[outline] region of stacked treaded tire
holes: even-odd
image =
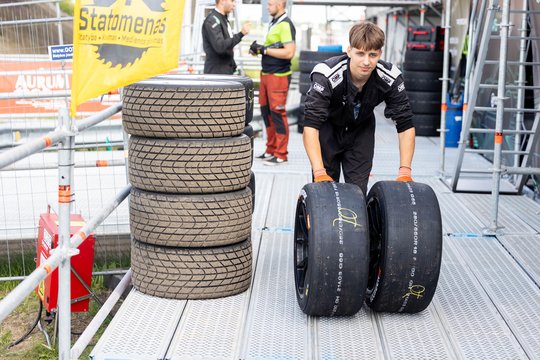
[[[243,133],[251,139],[251,154],[253,158],[254,134],[254,130],[250,124],[253,118],[254,104],[254,88],[253,81],[250,77],[242,76],[219,75],[215,74],[196,75],[176,74],[172,74],[170,75],[161,75],[159,79],[174,79],[181,80],[198,81],[202,80],[207,81],[224,81],[226,82],[233,81],[241,83],[244,87],[245,93],[245,102],[246,106],[245,121],[245,127]],[[251,171],[251,179],[248,186],[252,192],[253,208],[255,203],[255,174]]]
[[[297,127],[299,133],[303,132],[304,121],[305,99],[311,84],[310,74],[314,67],[319,63],[329,58],[336,56],[343,55],[343,52],[305,51],[300,51],[299,62],[300,73],[299,84],[299,90],[301,94]]]
[[[441,97],[442,85],[441,81],[443,65],[443,54],[440,42],[437,35],[441,32],[436,30],[436,28],[429,26],[415,26],[408,29],[408,42],[403,65],[403,75],[406,89],[414,116],[413,121],[416,131],[416,136],[437,136],[440,125],[441,107]]]
[[[306,184],[302,190],[296,207],[294,254],[296,297],[301,308],[307,315],[320,316],[354,315],[366,303],[372,310],[381,312],[416,313],[426,309],[433,298],[438,280],[442,255],[442,228],[439,205],[434,192],[427,184],[383,181],[377,183],[371,188],[366,200],[362,192],[356,185],[331,182]]]
[[[129,142],[128,169],[129,180],[133,187],[130,196],[130,223],[132,238],[131,261],[134,285],[139,291],[154,296],[177,299],[206,299],[233,295],[247,290],[251,281],[251,264],[252,260],[251,239],[252,192],[248,187],[251,179],[252,150],[250,138],[243,133],[246,125],[246,97],[244,84],[233,81],[219,81],[162,76],[132,84],[125,88],[123,100],[123,122],[126,132],[131,135]]]

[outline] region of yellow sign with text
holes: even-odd
[[[73,42],[74,48],[71,100],[71,117],[75,116],[77,106],[88,100],[143,79],[166,72],[177,67],[179,54],[181,27],[185,0],[77,0],[75,5]]]

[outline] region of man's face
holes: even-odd
[[[268,3],[267,8],[269,13],[273,18],[279,11],[281,6],[281,1],[279,0],[268,0]]]
[[[380,59],[382,54],[382,50],[371,50],[359,49],[349,46],[347,50],[348,55],[351,60],[350,63],[350,70],[354,77],[369,77],[373,71],[376,67],[377,63]]]
[[[235,6],[235,0],[222,0],[222,4],[225,14],[229,14],[230,12],[234,10]]]

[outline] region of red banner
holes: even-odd
[[[25,114],[27,118],[36,115],[40,117],[57,114],[59,109],[67,106],[66,101],[69,97],[69,92],[67,98],[40,98],[36,96],[52,93],[50,92],[70,91],[71,79],[71,63],[64,64],[67,71],[62,71],[61,63],[45,61],[41,62],[16,59],[18,60],[0,60],[0,92],[2,96],[8,95],[14,99],[0,99],[0,117],[7,117]],[[117,93],[93,99],[80,105],[77,111],[79,115],[87,115],[101,111],[121,101]],[[33,95],[37,98],[27,98]]]

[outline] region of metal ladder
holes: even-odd
[[[498,0],[490,0],[482,33],[473,28],[469,28],[469,37],[472,41],[474,51],[479,35],[481,38],[474,68],[466,82],[466,95],[463,124],[459,145],[458,156],[453,176],[449,184],[454,192],[492,193],[493,216],[489,231],[493,233],[497,231],[498,199],[500,193],[521,193],[528,175],[533,174],[540,174],[540,168],[530,168],[530,162],[535,145],[539,137],[540,108],[524,108],[525,90],[540,89],[540,86],[525,85],[525,66],[539,66],[540,62],[526,62],[527,50],[533,41],[539,41],[540,37],[527,36],[527,27],[529,16],[540,13],[540,6],[536,9],[529,8],[529,1],[524,1],[524,6],[521,10],[510,9],[510,0],[503,0],[501,22],[496,24],[496,14],[501,11]],[[465,153],[493,155],[493,162],[488,169],[463,168]],[[470,148],[469,139],[471,134],[493,134],[493,148]],[[490,114],[496,113],[495,126],[491,128],[472,127],[474,114]],[[485,65],[499,64],[497,83],[481,83]],[[508,40],[520,40],[519,61],[507,61]],[[480,89],[496,89],[497,97],[492,93],[491,106],[480,106],[477,101]],[[499,60],[486,60],[490,39],[500,39]],[[510,13],[522,14],[519,35],[511,35]],[[518,65],[518,79],[515,86],[506,84],[506,72]],[[506,96],[506,90],[513,90],[517,92],[515,107],[505,107],[505,100],[514,100]],[[524,113],[535,113],[534,120],[530,128],[525,128]],[[502,149],[505,138],[514,139],[512,148]],[[512,166],[503,165],[503,155],[512,155],[511,160]],[[513,119],[515,123],[514,128],[503,128],[504,122],[508,123]],[[493,25],[498,25],[499,36],[492,35]],[[485,0],[480,7],[481,16],[485,11]],[[469,52],[469,57],[474,58],[474,53]]]
[[[202,35],[202,26],[205,19],[208,14],[216,5],[215,0],[196,0],[193,22],[192,43],[193,48],[192,51],[193,56],[192,60],[195,65],[203,64],[204,60],[204,55]],[[241,1],[238,1],[232,15],[234,20],[230,22],[232,28],[235,33],[239,31],[240,22],[238,15],[238,6],[240,6]],[[234,48],[235,56],[240,56],[240,51],[238,46]]]

